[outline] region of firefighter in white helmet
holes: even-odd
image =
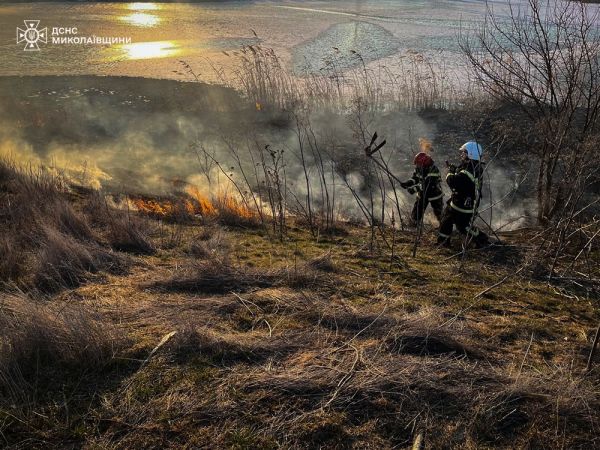
[[[449,163],[448,168],[449,172],[446,177],[446,182],[452,191],[452,195],[445,208],[440,225],[438,237],[438,243],[446,246],[450,246],[450,239],[454,225],[462,235],[468,234],[478,248],[483,247],[489,244],[489,239],[487,235],[476,227],[473,222],[476,216],[482,191],[483,164],[481,160],[483,149],[481,145],[474,141],[469,141],[460,148],[461,164],[457,167]]]

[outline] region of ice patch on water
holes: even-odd
[[[400,46],[399,40],[391,32],[380,26],[365,22],[354,21],[346,23],[335,24],[311,40],[297,46],[292,51],[292,61],[294,72],[300,74],[317,72],[328,65],[334,64],[337,69],[346,70],[361,64],[360,56],[367,63],[396,53]]]
[[[253,38],[233,37],[231,38],[220,38],[210,39],[203,43],[202,47],[221,51],[226,50],[237,50],[248,46],[259,45],[262,41],[258,38]]]

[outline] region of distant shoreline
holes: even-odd
[[[11,0],[7,3],[83,3],[134,3],[130,0]],[[152,0],[151,3],[228,3],[241,2],[248,3],[255,0]]]

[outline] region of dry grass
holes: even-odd
[[[0,408],[10,410],[18,406],[34,407],[38,394],[43,391],[50,381],[47,377],[54,378],[57,373],[68,376],[70,370],[83,371],[97,370],[109,362],[119,350],[123,348],[124,340],[112,325],[104,323],[88,310],[77,305],[62,305],[55,303],[50,303],[21,294],[0,294],[0,393]]]
[[[308,267],[317,270],[325,272],[336,272],[337,268],[331,257],[330,253],[314,258],[307,263]]]
[[[353,60],[353,68],[340,68],[332,61],[324,62],[324,67],[317,73],[308,73],[298,77],[292,73],[273,49],[256,46],[248,46],[230,56],[234,70],[230,75],[226,69],[217,69],[222,83],[237,89],[259,109],[275,108],[287,110],[304,107],[320,110],[343,110],[360,98],[373,111],[387,111],[395,109],[413,110],[457,107],[463,98],[481,95],[476,86],[465,81],[443,65],[437,67],[421,53],[410,52],[384,64],[367,64],[359,53],[354,52],[347,56]],[[388,68],[395,65],[395,69]]]
[[[290,266],[273,270],[256,269],[233,264],[227,259],[212,259],[193,263],[169,279],[152,283],[149,287],[166,291],[189,292],[208,294],[223,294],[231,292],[245,292],[253,289],[277,286],[288,286],[298,288],[309,287],[324,281],[320,274],[307,266],[298,267]]]
[[[169,291],[188,292],[194,292],[208,294],[221,294],[231,292],[244,292],[252,288],[267,287],[272,285],[274,281],[273,277],[263,272],[247,269],[240,267],[236,267],[227,261],[217,260],[211,260],[206,262],[200,262],[192,265],[186,270],[170,279],[153,283],[151,287]]]
[[[440,327],[446,320],[436,308],[397,317],[391,314],[365,315],[359,312],[338,311],[337,327],[327,320],[309,321],[303,326],[277,326],[278,320],[304,320],[313,312],[318,316],[336,315],[327,301],[313,296],[309,300],[291,292],[269,290],[260,303],[258,292],[241,303],[235,297],[221,298],[223,305],[228,301],[227,317],[250,309],[254,326],[245,328],[243,333],[226,331],[217,323],[199,326],[188,322],[151,363],[133,377],[127,391],[110,397],[101,414],[118,418],[95,443],[106,445],[119,435],[123,440],[115,447],[124,448],[142,442],[158,446],[163,432],[152,428],[152,424],[165,420],[178,424],[168,440],[172,446],[209,441],[212,447],[271,448],[346,448],[352,446],[385,448],[410,446],[416,431],[425,431],[426,446],[433,448],[448,446],[459,448],[518,447],[543,443],[545,448],[555,448],[556,422],[562,423],[569,418],[582,426],[592,426],[599,401],[598,383],[590,379],[573,378],[565,367],[542,372],[528,369],[509,373],[502,360],[470,350],[477,336],[463,326]],[[558,433],[569,446],[583,445],[588,437],[558,429]],[[214,314],[216,305],[212,302],[200,307],[199,316]],[[126,424],[136,423],[135,428],[122,428]],[[165,383],[159,387],[151,380],[159,380]],[[268,320],[270,327],[258,325]]]
[[[6,282],[10,280],[16,280],[22,277],[25,271],[24,264],[24,255],[19,250],[16,244],[7,236],[0,236],[0,254],[3,256],[0,259],[0,282]]]
[[[145,218],[137,216],[133,212],[109,205],[108,200],[99,193],[95,192],[86,199],[86,203],[84,209],[91,223],[103,230],[106,239],[111,247],[116,250],[130,253],[150,255],[156,252],[156,247],[149,237],[152,233],[152,226]]]
[[[122,212],[111,219],[109,226],[108,241],[113,249],[136,254],[150,255],[156,253],[156,247],[149,237],[150,232],[147,223],[139,218],[130,216]]]
[[[52,293],[66,287],[76,287],[86,280],[91,274],[103,271],[116,273],[124,271],[124,259],[95,244],[85,244],[71,236],[57,231],[51,228],[45,228],[33,272],[33,285],[43,293]]]
[[[226,258],[229,253],[230,249],[223,230],[219,228],[210,228],[206,227],[199,233],[192,237],[188,251],[191,256],[200,259],[218,259],[222,260]]]
[[[462,264],[443,250],[433,249],[433,237],[426,232],[417,257],[395,265],[378,241],[367,253],[368,230],[348,226],[346,235],[314,238],[307,230],[291,229],[282,241],[255,229],[207,227],[191,220],[176,229],[174,243],[130,258],[141,261],[124,274],[112,249],[111,226],[120,218],[133,220],[121,225],[128,230],[139,216],[110,204],[87,211],[86,201],[43,186],[50,197],[68,204],[46,209],[33,195],[0,178],[0,202],[22,198],[30,201],[2,217],[0,247],[16,265],[0,265],[4,280],[19,281],[49,293],[43,300],[29,295],[0,293],[0,445],[21,448],[28,446],[122,448],[206,447],[221,448],[408,448],[419,431],[424,433],[427,448],[593,448],[599,446],[596,430],[600,416],[600,385],[597,368],[582,377],[591,331],[598,315],[587,302],[568,300],[523,272],[473,301],[475,295],[515,270],[523,255],[493,249],[469,254]],[[412,247],[412,236],[397,232],[397,255],[408,255]],[[143,238],[165,224],[141,221],[140,227]],[[20,219],[33,211],[37,220],[27,227]],[[26,234],[16,233],[16,223],[23,224]],[[36,240],[28,239],[32,230],[41,230]]]
[[[0,282],[17,286],[23,289],[37,289],[46,294],[68,287],[75,287],[88,278],[90,273],[122,271],[126,266],[126,260],[103,245],[102,230],[93,227],[102,215],[105,222],[110,219],[110,212],[97,208],[79,210],[73,201],[74,195],[60,176],[49,172],[43,168],[25,170],[5,160],[0,160],[0,203],[2,214],[0,225],[2,236],[0,243],[4,257],[0,263]],[[153,248],[141,231],[132,224],[110,220],[114,225],[109,234],[112,248],[118,250],[141,249],[148,253]]]

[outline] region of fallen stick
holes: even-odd
[[[163,336],[159,343],[155,346],[148,356],[142,363],[140,367],[140,369],[146,364],[147,364],[153,355],[162,347],[176,334],[177,334],[177,331],[173,331]]]
[[[438,328],[441,328],[452,323],[459,317],[464,313],[474,306],[477,299],[483,295],[489,292],[502,284],[512,277],[517,275],[527,266],[523,264],[517,271],[506,276],[501,280],[485,289],[474,296],[468,305],[464,307],[460,310],[451,318],[439,326]]]
[[[423,432],[420,432],[415,438],[415,439],[411,448],[411,450],[423,450],[424,448],[424,439]]]
[[[163,336],[159,342],[153,349],[147,357],[142,361],[140,366],[136,372],[140,371],[150,360],[154,354],[170,340],[173,336],[177,334],[177,331],[173,331]],[[123,392],[129,388],[135,379],[133,375],[122,387],[121,389]]]
[[[355,370],[357,364],[360,359],[360,353],[358,349],[352,345],[349,346],[355,351],[355,358],[353,363],[348,371],[340,380],[333,394],[330,398],[325,405],[323,405],[322,409],[329,407],[332,402],[336,399],[343,386],[354,376]]]
[[[522,265],[517,271],[506,276],[502,279],[496,283],[490,286],[484,290],[480,292],[473,297],[473,301],[474,300],[484,295],[489,292],[493,289],[499,286],[505,282],[512,277],[520,273],[525,267],[525,265]]]
[[[588,359],[587,363],[586,370],[588,373],[591,369],[596,349],[600,336],[600,323],[597,329],[592,346]]]

